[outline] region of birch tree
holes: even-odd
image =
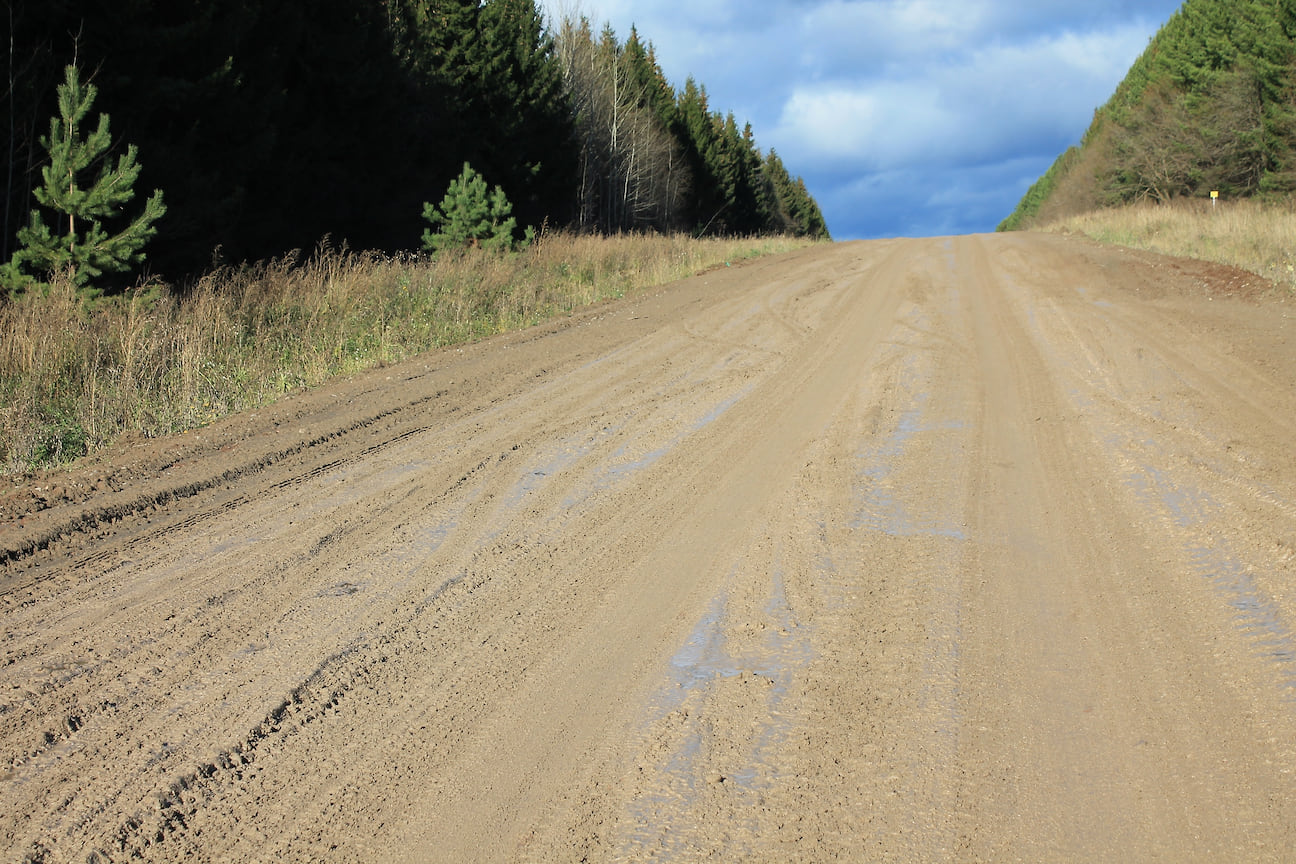
[[[677,227],[681,219],[681,205],[690,182],[677,143],[653,108],[654,86],[660,75],[635,35],[627,46],[620,45],[610,26],[595,40],[588,18],[564,20],[558,35],[558,53],[576,123],[579,152],[578,222],[580,228],[608,233],[644,228],[665,230]]]

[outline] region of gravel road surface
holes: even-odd
[[[1238,271],[1045,235],[1013,234],[826,245],[715,271],[535,329],[385,368],[174,439],[130,441],[71,470],[3,481],[0,491],[0,845],[6,861],[88,861],[1292,861],[1296,830],[1296,301]]]

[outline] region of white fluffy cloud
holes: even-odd
[[[787,157],[834,163],[850,162],[870,171],[939,163],[951,166],[982,163],[993,158],[1016,158],[1042,145],[1055,148],[1059,141],[1078,139],[1092,110],[1109,95],[1115,83],[1146,42],[1146,29],[1133,25],[1106,32],[1044,35],[1024,43],[989,43],[969,45],[954,58],[892,70],[881,76],[858,75],[825,82],[810,81],[797,85],[783,105],[777,126],[765,134]]]

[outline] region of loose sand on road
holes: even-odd
[[[170,440],[130,442],[74,470],[24,479],[0,495],[0,843],[6,861],[295,861],[1284,861],[1296,846],[1296,304],[1235,271],[1040,234],[826,245],[717,271],[524,333],[419,358]]]

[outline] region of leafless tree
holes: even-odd
[[[607,233],[644,228],[668,229],[677,223],[688,186],[688,173],[674,138],[652,110],[643,87],[635,84],[623,50],[610,28],[605,28],[599,40],[594,38],[588,18],[566,18],[557,29],[557,45],[576,122],[580,147],[579,223],[583,228]]]

